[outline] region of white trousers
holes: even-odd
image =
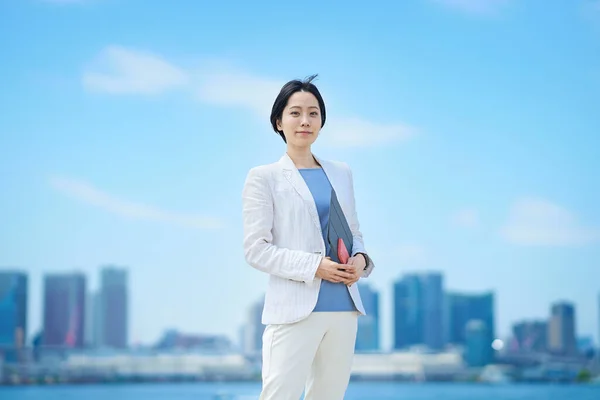
[[[304,390],[306,400],[342,400],[349,382],[355,346],[358,312],[313,312],[306,318],[293,324],[267,325],[263,335],[263,365],[262,369],[263,387],[259,400],[299,400]]]

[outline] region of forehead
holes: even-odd
[[[287,108],[296,107],[306,108],[311,107],[315,107],[319,108],[318,100],[312,93],[308,92],[297,92],[290,96],[288,101]]]

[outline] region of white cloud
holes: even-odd
[[[548,246],[569,246],[584,245],[600,241],[600,229],[586,227],[579,222],[574,214],[562,207],[542,199],[530,198],[525,198],[515,202],[510,211],[507,223],[501,230],[501,235],[509,242],[521,245]]]
[[[118,46],[109,46],[101,52],[97,59],[83,73],[83,86],[90,91],[121,95],[130,94],[155,95],[177,87],[189,91],[195,99],[201,102],[222,107],[241,108],[256,114],[262,121],[267,121],[275,98],[285,81],[255,75],[235,69],[221,60],[204,60],[200,68],[183,68],[172,63],[158,55]],[[353,147],[380,146],[409,139],[417,133],[416,129],[402,123],[381,124],[356,117],[333,117],[329,116],[321,138],[326,145],[338,147]]]
[[[433,1],[469,14],[487,14],[492,13],[496,11],[510,0],[433,0]]]
[[[188,76],[185,71],[154,54],[129,49],[119,46],[109,46],[101,52],[99,56],[88,68],[83,75],[83,85],[88,91],[103,92],[113,94],[142,94],[149,95],[162,93],[170,89],[184,85],[188,82]]]
[[[415,128],[402,124],[380,124],[354,117],[346,118],[334,118],[328,119],[323,129],[323,135],[320,140],[323,140],[326,144],[338,147],[354,147],[377,146],[385,145],[391,143],[403,141],[413,137],[418,132]]]
[[[252,75],[231,69],[226,66],[220,66],[228,72],[214,72],[207,70],[197,76],[198,80],[196,92],[198,99],[206,103],[232,107],[241,107],[256,113],[259,117],[265,119],[269,117],[274,99],[285,82]],[[338,147],[354,147],[377,146],[408,139],[416,134],[416,129],[402,124],[379,124],[356,117],[338,118],[329,116],[320,139],[327,145]]]
[[[480,220],[478,211],[474,209],[465,208],[465,209],[460,210],[455,213],[451,216],[451,222],[455,225],[460,227],[465,228],[473,229],[479,227],[480,223]]]
[[[198,99],[203,102],[216,105],[228,107],[239,107],[244,108],[256,113],[261,117],[268,118],[274,100],[282,86],[286,82],[251,75],[243,72],[234,70],[224,71],[217,71],[204,69],[202,72],[195,75],[197,79],[195,90]]]
[[[59,176],[50,177],[50,185],[60,192],[80,201],[100,208],[109,212],[129,219],[151,221],[164,223],[200,229],[217,229],[222,227],[222,222],[217,218],[202,216],[197,214],[185,213],[180,213],[162,209],[148,205],[118,198],[95,187],[89,183]]]

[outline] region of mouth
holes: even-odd
[[[301,134],[307,135],[313,133],[309,131],[299,131],[296,133]]]

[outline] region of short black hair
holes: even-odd
[[[321,127],[325,126],[326,116],[326,111],[324,101],[318,89],[312,82],[319,74],[314,74],[302,81],[297,79],[288,82],[284,84],[274,102],[270,117],[271,124],[275,132],[280,135],[286,143],[286,139],[284,133],[277,128],[277,123],[282,117],[283,111],[287,105],[290,97],[297,92],[309,92],[315,96],[319,105],[321,116]]]

